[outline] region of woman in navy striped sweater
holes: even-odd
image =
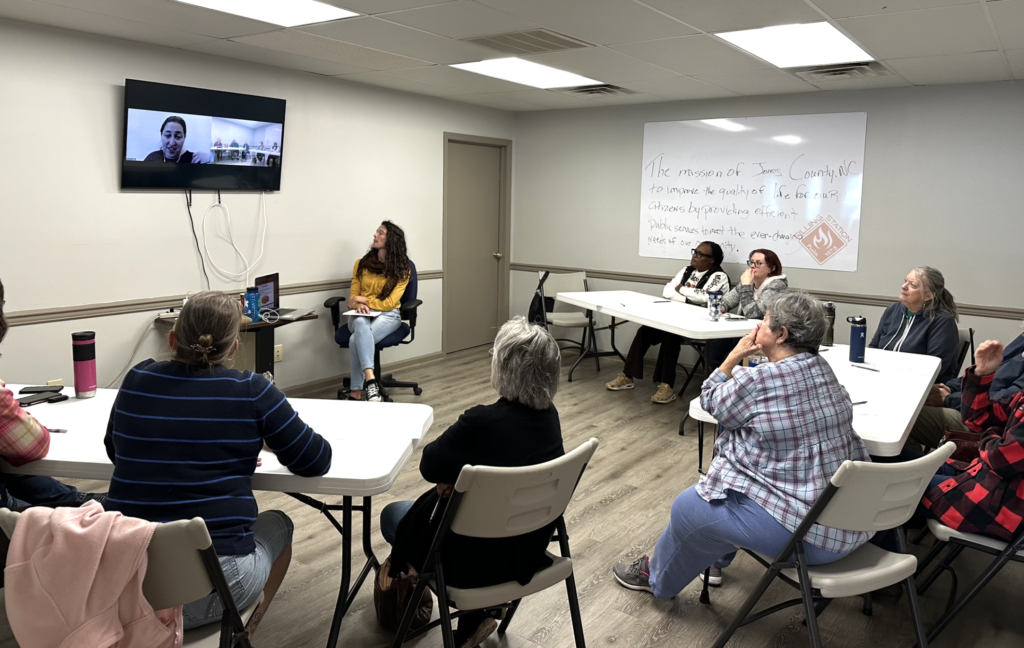
[[[123,382],[110,417],[104,444],[115,467],[105,508],[155,522],[166,522],[199,516],[205,520],[236,604],[241,610],[254,602],[262,589],[265,598],[249,624],[250,636],[266,611],[287,570],[291,555],[292,521],[279,510],[259,512],[250,482],[265,444],[295,475],[318,476],[328,472],[332,456],[330,444],[301,421],[280,390],[262,376],[225,367],[239,347],[240,306],[237,299],[220,292],[203,292],[188,300],[168,338],[173,358],[162,363],[149,359],[133,367]],[[219,621],[223,610],[216,593],[183,607],[185,629]]]

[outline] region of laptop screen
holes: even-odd
[[[278,273],[256,278],[254,284],[259,293],[259,306],[261,310],[266,309],[278,310],[279,306],[279,282]]]

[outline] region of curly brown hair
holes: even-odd
[[[388,280],[377,299],[384,300],[388,298],[399,281],[410,278],[411,273],[404,231],[390,220],[386,220],[380,224],[387,230],[387,242],[385,248],[385,259],[382,263],[378,257],[378,251],[371,247],[361,259],[358,266],[357,275],[360,279],[364,269],[383,276]]]

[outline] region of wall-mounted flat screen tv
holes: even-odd
[[[275,191],[280,189],[284,142],[285,100],[127,79],[125,83],[125,130],[121,182],[121,188]]]

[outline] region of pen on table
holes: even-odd
[[[865,404],[869,401],[864,400],[866,401],[862,401],[854,402],[851,404],[855,406],[861,404]]]
[[[852,368],[853,367],[858,368],[875,372],[880,372],[880,370],[879,369],[853,363],[851,363]]]
[[[652,303],[670,303],[671,300],[656,300]]]

